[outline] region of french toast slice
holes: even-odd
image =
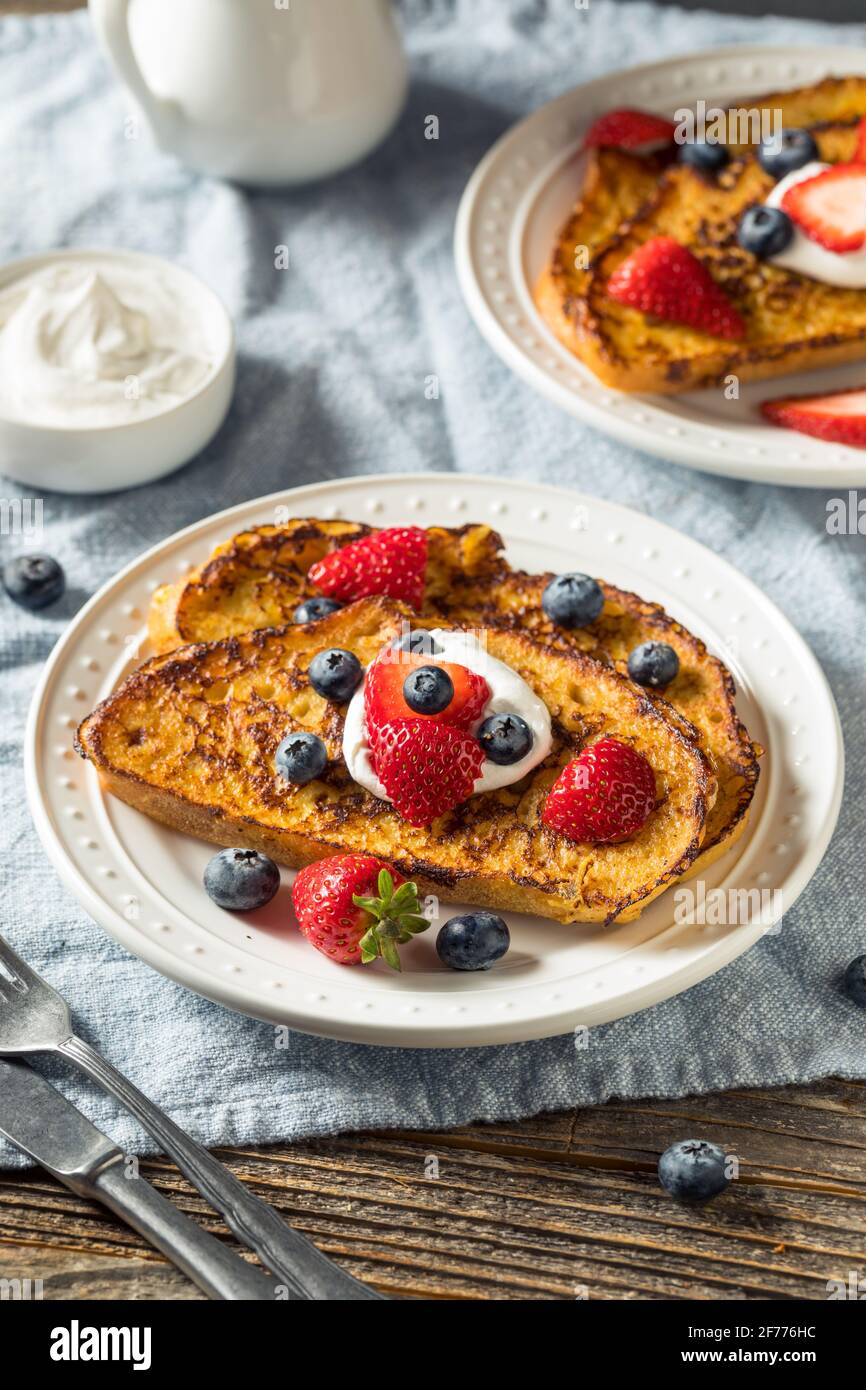
[[[657,189],[661,170],[659,163],[643,156],[616,149],[600,149],[589,153],[580,199],[560,232],[550,260],[536,283],[534,298],[540,313],[560,341],[573,352],[578,353],[582,309],[591,281],[591,268],[595,259],[611,242],[622,225],[636,215],[641,207],[653,197]]]
[[[154,593],[148,615],[148,633],[155,652],[166,652],[186,643],[208,641],[290,621],[298,603],[315,592],[306,578],[310,566],[330,551],[375,532],[376,528],[353,521],[292,518],[284,524],[267,525],[239,533],[216,548],[207,561],[177,583],[160,586]],[[425,596],[429,606],[460,585],[483,586],[494,580],[501,570],[501,539],[487,527],[470,525],[459,528],[427,527],[428,547]]]
[[[660,705],[614,671],[575,651],[556,650],[513,630],[491,629],[482,635],[490,652],[520,673],[551,712],[554,740],[550,756],[513,787],[474,796],[426,829],[413,828],[386,802],[371,795],[352,780],[342,757],[343,712],[317,695],[305,673],[314,653],[332,645],[353,651],[366,667],[411,616],[406,607],[378,597],[359,601],[315,623],[262,629],[154,657],[131,676],[79,726],[75,747],[94,764],[107,790],[167,826],[224,846],[248,846],[295,868],[339,851],[369,852],[384,857],[428,892],[449,892],[481,906],[538,914],[564,923],[629,921],[692,865],[699,853],[716,788],[714,773],[694,734],[667,718]],[[640,832],[621,844],[576,844],[546,829],[539,819],[545,796],[563,764],[601,736],[617,737],[645,754],[656,776],[658,803]],[[274,755],[281,738],[298,729],[314,732],[326,742],[330,760],[322,779],[292,787],[274,769]]]
[[[749,121],[745,120],[746,129],[743,133],[738,130],[741,118],[737,113],[768,112],[781,127],[812,129],[814,133],[823,126],[852,124],[866,113],[866,77],[855,75],[829,77],[800,88],[763,94],[759,96],[742,98],[730,111],[727,126],[728,130],[747,134],[746,140],[728,140],[728,147],[732,152],[745,153],[756,143],[756,131]]]
[[[423,612],[468,626],[505,626],[527,631],[545,644],[586,653],[625,674],[628,653],[644,641],[665,641],[675,648],[680,662],[679,676],[664,690],[664,701],[700,733],[720,785],[696,868],[702,870],[732,845],[744,829],[759,775],[758,752],[737,714],[734,681],[724,664],[659,606],[601,580],[606,606],[596,623],[572,632],[554,626],[542,611],[541,594],[552,575],[535,576],[512,570],[503,554],[502,537],[483,524],[457,528],[428,528],[429,551]],[[374,530],[360,523],[298,519],[281,526],[266,526],[242,533],[218,548],[205,564],[182,581],[155,591],[150,617],[150,637],[157,651],[169,651],[185,642],[211,640],[290,620],[297,604],[313,592],[305,574],[310,565],[333,548]]]
[[[592,272],[603,253],[611,247],[618,233],[650,204],[671,161],[664,157],[608,148],[589,152],[577,205],[560,230],[549,261],[534,286],[534,299],[540,314],[560,342],[606,380],[593,355],[592,329],[587,325],[586,301],[594,282]],[[866,78],[853,76],[825,80],[802,88],[744,99],[727,113],[727,131],[747,138],[729,140],[728,148],[732,155],[746,155],[753,149],[761,128],[753,113],[766,113],[780,126],[814,128],[817,137],[823,127],[835,127],[841,136],[841,152],[832,156],[832,162],[848,158],[855,142],[854,125],[866,111]],[[689,182],[692,191],[703,192],[709,182],[696,177]],[[832,131],[827,139],[836,141]]]
[[[656,198],[625,226],[596,260],[586,292],[579,330],[578,354],[605,383],[625,391],[649,391],[667,394],[723,383],[732,374],[743,382],[852,361],[866,356],[866,291],[828,285],[762,260],[740,246],[736,236],[739,217],[751,205],[763,202],[776,184],[751,154],[736,160],[715,181],[684,165],[669,170],[661,181]],[[747,333],[742,341],[729,341],[676,324],[659,321],[609,298],[606,284],[621,262],[648,239],[668,235],[697,255],[745,320]],[[821,159],[830,164],[853,158],[857,127],[833,126],[814,131]]]
[[[723,383],[733,374],[742,382],[858,360],[866,356],[866,290],[833,287],[757,258],[738,244],[736,232],[740,216],[751,205],[763,202],[776,184],[751,153],[743,153],[715,178],[683,164],[670,167],[658,181],[655,193],[600,248],[580,281],[566,282],[562,268],[572,244],[570,228],[565,231],[536,290],[536,304],[554,334],[607,385],[621,390],[670,394]],[[671,237],[700,258],[746,322],[745,339],[730,341],[679,324],[664,322],[613,300],[607,293],[607,285],[616,268],[643,243],[660,236]],[[852,160],[857,143],[857,123],[820,125],[813,130],[821,159],[830,164]]]

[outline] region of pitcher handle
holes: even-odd
[[[161,145],[171,145],[181,121],[179,109],[176,103],[157,98],[151,90],[142,73],[131,42],[129,31],[129,18],[130,0],[89,0],[89,8],[101,47],[115,67],[125,85],[140,106],[151,125],[157,142]]]

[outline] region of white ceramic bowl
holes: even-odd
[[[223,422],[231,400],[235,377],[235,344],[232,320],[218,296],[202,281],[188,271],[158,257],[128,251],[68,249],[19,259],[0,266],[0,289],[33,272],[65,260],[111,259],[127,261],[138,268],[151,267],[185,282],[188,292],[198,300],[210,340],[214,347],[214,361],[203,383],[181,403],[141,420],[117,425],[76,427],[27,423],[0,415],[0,472],[25,485],[66,493],[92,493],[127,489],[158,479],[186,463],[204,448]]]

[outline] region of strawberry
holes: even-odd
[[[621,108],[605,113],[593,123],[584,140],[584,148],[603,147],[613,147],[632,149],[648,143],[670,142],[674,139],[675,127],[671,121],[637,109]]]
[[[465,731],[434,719],[416,717],[391,721],[379,730],[375,760],[376,772],[388,796],[405,820],[413,826],[425,826],[464,801],[471,795],[482,768],[484,754],[480,744]]]
[[[399,873],[375,856],[344,853],[312,863],[298,871],[292,890],[292,899],[301,932],[316,949],[340,964],[368,964],[380,956],[395,970],[401,970],[398,947],[429,927],[429,920],[421,913],[416,883],[405,881]]]
[[[861,249],[866,243],[866,167],[863,163],[836,164],[818,174],[790,187],[782,198],[781,207],[809,237],[830,251],[841,254]]]
[[[405,602],[420,609],[424,595],[428,542],[427,532],[417,527],[392,527],[356,540],[328,554],[321,560],[313,564],[308,572],[308,579],[326,595],[343,602],[381,594]]]
[[[866,115],[860,119],[857,131],[857,142],[855,152],[853,158],[853,162],[858,163],[866,162]]]
[[[490,697],[490,689],[483,677],[466,667],[454,663],[438,662],[429,656],[405,651],[386,649],[368,669],[364,687],[365,722],[371,749],[375,750],[379,731],[383,725],[399,719],[433,719],[468,730],[478,721]],[[435,715],[420,714],[412,710],[403,696],[404,682],[412,669],[430,665],[440,666],[450,677],[455,690],[453,697],[446,709]]]
[[[780,398],[762,402],[761,412],[771,423],[798,431],[824,440],[866,449],[866,388],[854,388],[830,394],[818,394]]]
[[[649,240],[628,256],[613,273],[607,285],[607,293],[618,302],[669,322],[679,323],[722,338],[742,338],[746,332],[744,321],[702,263],[687,249],[671,238],[662,236]]]
[[[542,813],[542,821],[546,826],[571,840],[598,843],[618,842],[637,832],[645,823],[654,807],[656,799],[655,777],[648,761],[631,746],[612,738],[602,738],[565,766],[548,794]]]

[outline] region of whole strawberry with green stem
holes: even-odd
[[[392,968],[399,971],[401,967],[398,948],[429,927],[429,920],[421,911],[416,883],[406,880],[393,868],[374,856],[344,853],[311,863],[299,871],[292,889],[292,899],[301,932],[316,949],[340,964],[368,964],[380,957]]]

